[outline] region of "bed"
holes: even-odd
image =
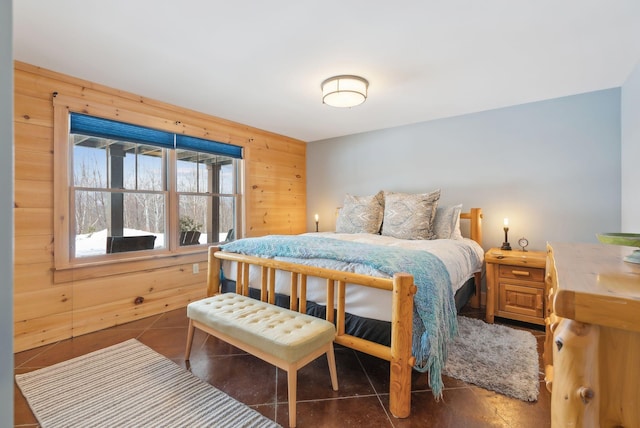
[[[480,283],[483,263],[481,218],[481,208],[473,208],[466,212],[457,211],[456,220],[468,221],[468,238],[417,240],[409,240],[372,233],[311,233],[293,236],[275,236],[241,239],[209,250],[208,294],[231,291],[323,317],[337,325],[336,343],[390,361],[390,412],[401,419],[410,415],[411,370],[427,371],[434,395],[439,398],[442,386],[440,376],[446,357],[446,340],[455,334],[457,326],[455,318],[456,309],[470,301],[472,306],[479,307]],[[337,254],[337,260],[329,261]],[[438,285],[447,282],[447,286]]]

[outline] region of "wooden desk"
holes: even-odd
[[[624,262],[623,257],[631,252],[634,248],[602,244],[548,243],[547,277],[549,309],[545,320],[547,328],[544,353],[545,379],[552,394],[552,427],[640,427],[640,265]]]

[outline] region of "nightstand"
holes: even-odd
[[[485,254],[487,286],[486,321],[490,323],[494,323],[494,316],[544,325],[545,277],[546,252],[538,251],[525,251],[517,250],[505,251],[498,248],[492,248]]]

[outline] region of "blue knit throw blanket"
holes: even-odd
[[[447,356],[447,340],[457,335],[457,321],[454,297],[447,269],[439,258],[427,252],[344,241],[330,238],[305,236],[272,235],[266,237],[242,239],[220,246],[225,251],[265,257],[282,257],[306,259],[331,259],[349,263],[357,263],[369,266],[391,276],[398,272],[405,272],[413,275],[417,291],[414,298],[413,335],[413,347],[412,352],[416,359],[415,370],[429,373],[429,384],[437,400],[442,396],[443,385],[441,376]]]

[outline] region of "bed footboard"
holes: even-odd
[[[372,355],[390,362],[390,411],[395,417],[404,418],[409,416],[411,401],[411,374],[415,359],[412,355],[412,337],[413,297],[417,290],[411,275],[404,273],[397,273],[391,278],[382,278],[315,267],[222,251],[217,247],[210,247],[208,258],[208,274],[207,295],[211,296],[219,292],[220,286],[221,259],[237,262],[236,293],[247,296],[249,292],[249,265],[261,266],[261,300],[273,304],[275,300],[275,270],[289,272],[291,276],[290,287],[290,310],[306,313],[306,285],[308,276],[326,279],[326,288],[327,304],[326,317],[328,321],[335,323],[337,332],[335,342],[341,345]],[[391,346],[386,346],[350,335],[345,333],[345,292],[347,283],[392,291]],[[338,305],[334,309],[334,301]]]
[[[307,304],[306,293],[308,276],[326,279],[326,319],[336,324],[337,332],[335,342],[344,346],[372,355],[390,362],[390,411],[395,417],[404,418],[409,416],[411,401],[411,375],[415,360],[412,354],[413,299],[417,290],[413,276],[406,273],[396,273],[393,278],[381,278],[292,263],[222,251],[216,247],[210,247],[209,255],[207,294],[210,296],[220,292],[221,260],[231,260],[237,262],[236,283],[236,294],[249,295],[249,265],[260,266],[261,272],[260,299],[275,304],[275,271],[280,270],[290,273],[290,309],[305,313]],[[347,283],[362,286],[387,290],[392,292],[391,313],[391,340],[389,347],[345,333],[345,291]],[[460,214],[460,219],[469,222],[469,237],[482,246],[482,220],[483,216],[481,208],[471,208],[469,212]],[[476,272],[475,277],[475,293],[470,302],[473,307],[480,307],[480,296],[481,272]]]

